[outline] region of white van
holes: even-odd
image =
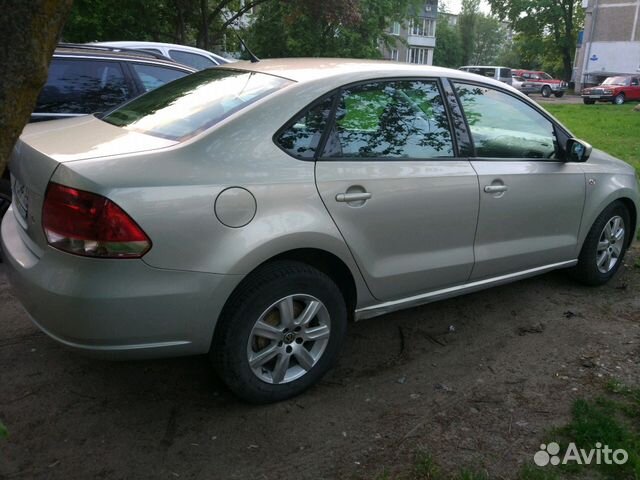
[[[470,73],[474,73],[482,76],[495,79],[503,82],[509,85],[512,85],[512,72],[510,68],[498,66],[464,66],[459,68],[459,70],[465,71]]]

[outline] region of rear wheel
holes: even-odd
[[[12,197],[11,192],[11,188],[9,180],[2,178],[0,181],[0,219],[2,218],[8,209],[11,203],[11,199]]]
[[[594,286],[606,284],[615,274],[620,267],[627,249],[631,226],[630,216],[626,207],[621,202],[614,202],[601,213],[594,223],[584,242],[577,266],[572,270],[572,274],[579,282]]]
[[[583,103],[588,105],[592,105],[595,104],[595,100],[586,98],[583,98]]]
[[[625,102],[625,95],[622,93],[620,93],[613,98],[612,102],[617,105],[623,105]]]
[[[552,92],[551,88],[547,85],[546,85],[542,87],[541,93],[543,97],[548,98],[550,97]]]
[[[245,280],[232,296],[219,321],[212,345],[210,356],[219,375],[234,393],[243,399],[253,403],[266,403],[280,401],[299,394],[317,382],[335,362],[346,334],[347,318],[346,302],[336,284],[325,274],[305,264],[296,262],[277,262],[262,267]]]

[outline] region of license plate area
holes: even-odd
[[[28,197],[28,193],[26,188],[19,180],[12,176],[11,179],[11,186],[12,190],[13,202],[15,209],[23,220],[27,220],[29,204]]]

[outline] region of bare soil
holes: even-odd
[[[597,395],[611,376],[632,386],[640,383],[640,269],[634,266],[640,251],[636,246],[627,256],[626,265],[607,287],[595,288],[580,287],[561,272],[351,325],[347,347],[337,367],[319,385],[298,398],[270,406],[249,406],[236,400],[213,374],[205,357],[139,362],[110,363],[84,358],[57,345],[34,327],[11,293],[0,264],[0,416],[10,431],[10,438],[0,442],[0,478],[71,479],[294,479],[375,478],[383,469],[400,470],[410,464],[417,448],[427,449],[445,470],[456,471],[461,467],[486,469],[492,478],[513,478],[522,463],[530,463],[548,429],[567,422],[573,399]]]

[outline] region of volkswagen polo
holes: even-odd
[[[253,402],[276,401],[298,394],[319,380],[337,359],[349,320],[363,319],[564,268],[586,285],[603,285],[617,272],[637,228],[638,186],[633,168],[579,140],[542,108],[508,85],[461,71],[369,61],[317,59],[289,59],[235,64],[199,72],[154,90],[103,115],[28,125],[11,155],[13,202],[1,225],[2,247],[11,284],[35,324],[60,343],[79,351],[115,358],[143,358],[208,353],[219,375],[238,396]]]

